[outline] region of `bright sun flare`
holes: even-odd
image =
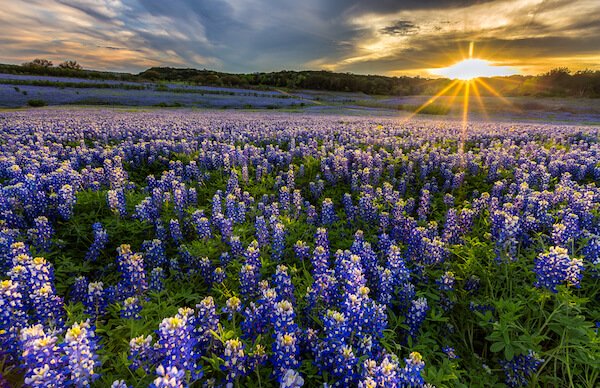
[[[475,58],[469,58],[448,67],[429,70],[433,74],[443,76],[451,79],[468,80],[483,77],[506,76],[516,74],[516,70],[506,66],[496,66],[486,60]]]
[[[490,61],[473,57],[474,49],[474,44],[472,41],[469,46],[469,54],[468,58],[448,67],[443,68],[429,69],[430,73],[450,78],[452,81],[441,90],[426,101],[405,119],[406,122],[444,95],[447,99],[444,106],[450,107],[456,98],[462,94],[462,127],[459,144],[459,154],[463,156],[464,145],[468,128],[469,110],[471,95],[474,95],[485,116],[487,116],[487,112],[480,92],[480,88],[484,88],[488,92],[508,105],[512,107],[512,103],[504,97],[484,80],[483,77],[507,76],[520,73],[519,71],[513,68],[505,66],[496,66]]]

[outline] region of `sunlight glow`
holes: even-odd
[[[483,77],[506,76],[516,74],[519,72],[512,68],[505,66],[495,66],[489,61],[476,58],[469,58],[445,68],[429,69],[430,73],[454,79],[467,80]],[[472,52],[472,45],[470,48],[470,52]]]
[[[478,86],[481,86],[494,96],[498,98],[503,102],[512,107],[516,110],[513,104],[492,87],[485,82],[482,77],[506,76],[519,73],[515,69],[504,66],[495,66],[489,61],[477,58],[473,58],[474,48],[474,42],[470,42],[468,53],[469,57],[451,66],[445,68],[429,69],[430,73],[450,78],[453,81],[429,99],[408,116],[404,121],[405,122],[412,119],[415,115],[433,103],[439,98],[443,96],[449,97],[446,106],[451,107],[456,97],[462,92],[462,123],[460,135],[460,139],[457,139],[458,150],[463,168],[465,163],[464,154],[464,149],[469,123],[469,112],[471,95],[474,95],[485,117],[488,117],[487,111]]]

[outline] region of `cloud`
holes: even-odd
[[[0,11],[3,35],[0,39],[0,61],[19,63],[38,57],[46,57],[56,62],[66,59],[78,59],[85,67],[124,71],[139,71],[154,65],[195,67],[240,72],[319,68],[366,73],[402,74],[427,74],[425,69],[447,66],[463,57],[470,41],[475,41],[476,54],[492,61],[530,71],[537,71],[556,63],[570,63],[571,67],[595,66],[594,58],[600,57],[600,3],[596,0],[506,0],[484,1],[447,0],[441,1],[419,0],[398,1],[320,0],[281,0],[277,1],[259,0],[18,0],[4,3]]]
[[[420,28],[410,21],[400,20],[395,22],[391,25],[385,27],[381,29],[381,33],[389,35],[409,35],[417,33]]]

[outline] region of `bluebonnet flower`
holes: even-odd
[[[310,254],[310,247],[304,242],[300,240],[298,240],[294,245],[294,251],[298,260],[303,261],[309,258]]]
[[[266,222],[264,216],[257,216],[255,222],[256,237],[259,247],[263,247],[269,244],[269,234]]]
[[[551,247],[548,253],[542,253],[534,260],[535,266],[533,270],[536,275],[536,281],[534,286],[548,289],[553,292],[557,292],[556,287],[561,284],[566,283],[570,286],[579,287],[582,276],[583,264],[582,260],[574,258],[570,258],[566,249],[561,247]]]
[[[279,382],[282,383],[284,377],[287,373],[288,370],[297,368],[299,364],[298,358],[299,352],[298,341],[294,332],[277,332],[275,340],[273,344],[273,351],[272,362],[274,366],[274,374]]]
[[[458,244],[460,236],[459,235],[460,230],[458,222],[458,217],[455,209],[452,208],[447,211],[446,216],[445,224],[444,225],[444,229],[442,233],[442,239],[446,242],[450,244]]]
[[[392,272],[392,276],[394,280],[394,284],[397,286],[405,283],[410,280],[410,270],[406,267],[406,263],[401,254],[399,247],[395,245],[390,245],[387,251],[387,268]]]
[[[55,291],[51,283],[46,283],[38,288],[34,289],[30,296],[31,298],[31,303],[34,311],[33,315],[36,321],[36,322],[55,327],[62,327],[64,320],[65,313],[63,300],[60,296],[56,295]]]
[[[24,381],[26,385],[37,387],[58,387],[63,386],[66,382],[66,377],[61,352],[58,343],[58,338],[54,335],[46,334],[42,325],[36,325],[22,329],[20,336],[21,346],[22,352],[21,357],[22,367],[25,372]]]
[[[87,386],[100,376],[93,370],[99,367],[100,364],[97,358],[96,351],[97,348],[94,330],[88,321],[76,323],[66,331],[64,349],[67,361],[66,369],[70,375],[70,383],[76,386]]]
[[[266,332],[274,318],[277,295],[274,289],[268,287],[264,288],[261,287],[261,296],[256,303],[250,303],[245,309],[243,313],[244,317],[244,321],[242,323],[242,331],[246,338],[254,338],[258,335]]]
[[[458,216],[458,220],[459,230],[460,234],[466,234],[471,231],[473,224],[475,213],[474,209],[467,208],[463,208],[460,212]]]
[[[117,214],[122,217],[127,215],[125,194],[122,188],[112,190],[108,190],[107,195],[107,200],[108,206],[113,213]]]
[[[186,189],[184,183],[182,185],[173,189],[173,200],[174,208],[178,216],[181,217],[183,216],[186,206],[187,206]]]
[[[423,386],[424,380],[421,374],[424,368],[425,364],[422,360],[422,356],[417,352],[412,352],[409,356],[405,361],[406,365],[402,372],[401,385],[409,387],[418,387]]]
[[[544,361],[537,356],[537,354],[530,350],[527,354],[518,355],[509,360],[501,360],[500,363],[505,374],[505,383],[510,387],[517,387],[526,386],[530,377],[535,373]]]
[[[150,388],[183,388],[187,386],[185,383],[185,371],[177,368],[176,366],[170,366],[165,368],[161,363],[156,369],[156,373],[157,377],[150,386]]]
[[[35,228],[30,229],[30,236],[32,239],[33,245],[39,249],[44,251],[48,251],[52,245],[52,241],[51,240],[54,234],[54,230],[49,222],[47,217],[43,216],[38,216],[34,221]]]
[[[446,193],[443,198],[443,201],[446,206],[452,208],[454,205],[455,199],[453,195],[449,193]]]
[[[120,316],[125,319],[139,319],[141,318],[139,314],[142,308],[138,297],[134,296],[125,299],[122,307],[120,312]]]
[[[237,199],[235,195],[233,194],[228,194],[225,199],[225,218],[233,220],[237,219]]]
[[[109,388],[130,388],[125,382],[124,380],[115,380],[111,385],[111,387]]]
[[[229,242],[229,244],[231,248],[231,252],[232,256],[237,257],[241,256],[243,254],[244,250],[243,246],[239,237],[240,236],[231,236]]]
[[[183,237],[180,225],[179,220],[175,219],[171,219],[169,222],[169,228],[171,237],[173,241],[176,245],[180,244],[183,240]]]
[[[271,320],[275,331],[282,333],[291,333],[296,331],[297,327],[294,321],[295,317],[295,314],[293,306],[291,302],[286,300],[283,300],[276,303],[274,307],[274,312]]]
[[[212,279],[213,283],[217,283],[218,284],[223,283],[226,277],[226,274],[222,267],[216,267],[213,272],[212,275]]]
[[[306,219],[307,223],[313,225],[317,225],[318,223],[318,214],[315,206],[311,204],[307,201],[305,201],[306,215]]]
[[[213,236],[210,228],[210,222],[208,218],[204,216],[204,213],[200,210],[196,210],[192,215],[192,223],[196,231],[198,238],[204,240],[209,239]]]
[[[333,372],[337,367],[336,377],[344,377],[344,375],[352,380],[355,376],[352,372],[353,365],[345,362],[339,359],[345,346],[347,352],[346,354],[351,362],[355,360],[351,348],[347,348],[346,342],[350,334],[350,330],[347,324],[347,318],[343,313],[331,310],[328,310],[323,318],[323,330],[326,337],[319,341],[317,348],[315,350],[315,360],[322,369]]]
[[[456,359],[460,358],[455,354],[455,349],[451,347],[447,346],[444,346],[442,349],[443,352],[447,355],[449,359]]]
[[[265,364],[268,359],[265,349],[261,344],[256,344],[252,353],[249,355],[247,364],[248,374],[254,371],[258,372],[260,367]]]
[[[315,247],[312,258],[313,272],[316,276],[324,273],[328,271],[329,265],[329,253],[325,247],[319,245]]]
[[[291,201],[290,192],[289,188],[286,186],[281,186],[279,190],[279,201],[283,210],[285,211],[289,211],[290,209],[290,205]]]
[[[202,367],[197,363],[200,356],[196,349],[197,343],[197,338],[194,334],[195,327],[193,320],[193,310],[188,308],[180,308],[178,313],[173,317],[165,318],[159,326],[158,335],[159,337],[157,342],[162,360],[161,364],[167,368],[174,367],[181,371],[190,371],[193,381],[203,376]]]
[[[147,289],[146,276],[144,266],[144,261],[142,255],[132,252],[130,246],[126,244],[123,244],[117,249],[118,255],[117,259],[119,271],[121,272],[122,284],[124,296],[142,295]]]
[[[372,359],[368,359],[363,362],[362,373],[362,377],[358,385],[361,388],[392,387],[402,387],[404,382],[403,370],[401,368],[395,355],[387,355],[386,353],[378,366],[376,361]]]
[[[184,273],[181,271],[180,262],[179,258],[175,257],[170,257],[168,266],[170,270],[170,272],[174,277],[176,279],[182,279]]]
[[[233,231],[233,223],[232,219],[228,218],[223,218],[219,224],[220,228],[221,240],[225,242],[229,239],[231,238]]]
[[[210,346],[213,337],[210,331],[215,331],[218,329],[219,319],[214,300],[210,295],[201,301],[196,307],[197,312],[195,334],[197,338],[197,346],[200,353],[206,352]]]
[[[228,319],[231,320],[234,316],[234,314],[239,312],[240,311],[242,306],[241,301],[238,297],[234,296],[231,297],[226,300],[226,305],[227,306],[223,307],[223,312],[227,313],[228,315]]]
[[[150,290],[158,292],[162,291],[164,288],[164,282],[165,276],[164,271],[162,267],[157,267],[153,268],[150,274],[149,281],[149,286],[148,286]]]
[[[471,275],[466,281],[464,287],[465,291],[470,292],[468,293],[472,294],[478,291],[480,286],[480,279],[479,277],[475,275]]]
[[[333,362],[332,375],[337,379],[337,383],[342,386],[348,386],[353,384],[357,376],[356,375],[355,369],[358,364],[358,359],[355,355],[351,346],[347,345],[342,345],[335,350],[337,350],[334,355]]]
[[[392,271],[388,268],[384,268],[380,266],[378,268],[378,295],[377,299],[380,303],[388,305],[392,301],[392,297],[394,292],[395,279],[394,279]]]
[[[417,337],[420,328],[426,317],[427,312],[429,308],[426,298],[422,297],[412,301],[408,312],[406,318],[406,323],[409,327],[408,333],[413,339]]]
[[[342,202],[346,216],[349,222],[353,221],[355,217],[355,213],[356,211],[353,202],[351,194],[347,193],[345,193],[342,199]]]
[[[131,339],[129,343],[130,352],[128,358],[131,362],[131,368],[135,370],[142,368],[147,374],[151,369],[160,356],[159,349],[152,346],[153,337],[149,335],[145,337],[143,335]]]
[[[285,226],[281,223],[277,222],[273,227],[272,242],[272,247],[271,256],[272,260],[277,261],[281,261],[283,258],[283,253],[285,246]]]
[[[260,274],[258,273],[257,269],[254,265],[250,264],[245,264],[241,266],[239,279],[240,283],[240,292],[245,300],[250,300],[254,298],[258,293],[258,283]]]
[[[370,194],[365,192],[359,197],[358,210],[359,216],[366,222],[371,223],[376,221],[377,215],[377,210],[375,205],[373,196]]]
[[[152,197],[147,197],[135,206],[134,218],[151,223],[159,217],[159,210],[152,201]],[[112,205],[109,205],[112,211],[114,209],[110,206],[118,206],[117,201],[116,194],[112,193],[110,201],[112,201]]]
[[[292,284],[291,278],[287,272],[287,267],[284,265],[278,265],[273,279],[278,297],[282,300],[288,300],[293,304],[295,301],[294,292],[294,288]]]
[[[419,220],[425,220],[427,217],[430,211],[431,205],[431,195],[429,190],[425,189],[424,188],[421,192],[420,202],[419,203],[419,207],[417,211],[417,213]]]
[[[453,291],[454,289],[455,281],[456,281],[454,273],[450,271],[447,271],[436,282],[438,285],[439,290],[444,291]]]
[[[167,259],[165,249],[163,243],[160,239],[154,239],[152,240],[148,240],[143,242],[141,247],[144,252],[144,261],[148,266],[152,268],[159,267],[165,267],[167,263]]]
[[[73,208],[76,202],[75,189],[70,185],[65,183],[60,189],[58,193],[58,212],[61,217],[66,220],[70,219],[73,213]]]
[[[315,234],[315,247],[319,246],[324,248],[327,251],[329,251],[329,243],[327,229],[323,228],[317,228],[317,230]]]
[[[502,210],[496,210],[491,213],[491,233],[496,245],[497,261],[501,261],[502,257],[501,256],[503,250],[506,250],[510,261],[515,261],[517,239],[516,239],[520,231],[519,222],[519,217]]]
[[[17,355],[18,345],[18,337],[20,329],[24,327],[27,319],[23,303],[23,297],[19,289],[19,284],[10,280],[0,280],[0,348],[4,354],[7,354],[11,358],[15,359]]]
[[[221,368],[228,373],[226,379],[228,383],[232,383],[246,375],[246,370],[248,358],[245,352],[245,346],[241,340],[237,338],[226,340],[223,356],[224,364]]]
[[[89,282],[85,276],[78,276],[75,281],[71,289],[70,297],[73,302],[82,302],[86,299],[88,290],[88,286]]]
[[[88,291],[87,296],[83,303],[85,307],[85,312],[92,317],[92,321],[96,321],[99,317],[105,314],[107,309],[108,301],[105,297],[106,291],[105,293],[103,282],[90,282],[88,285]]]
[[[333,223],[338,220],[334,209],[333,201],[329,198],[325,198],[323,201],[322,206],[322,214],[321,221],[323,225],[328,225]]]
[[[233,170],[231,170],[227,185],[226,190],[227,193],[231,193],[235,191],[239,186],[239,182],[238,175],[237,171]]]
[[[296,370],[292,369],[288,369],[281,379],[280,384],[280,388],[298,388],[304,386],[304,380],[301,376]]]
[[[259,270],[262,268],[259,245],[257,241],[253,240],[248,246],[245,252],[244,257],[245,263],[249,265],[253,265],[255,267]]]
[[[93,242],[89,248],[86,254],[86,260],[94,261],[98,259],[101,252],[105,247],[108,241],[108,235],[105,229],[103,228],[101,223],[97,222],[92,225],[94,238]]]

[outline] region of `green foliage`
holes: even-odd
[[[47,104],[44,100],[40,99],[31,99],[26,103],[31,107],[42,107],[47,105]]]

